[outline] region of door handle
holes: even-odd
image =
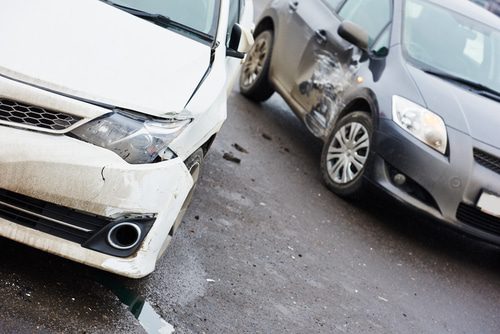
[[[291,13],[292,13],[296,12],[299,6],[299,2],[297,1],[292,1],[290,2],[289,3],[289,9]]]
[[[326,44],[328,39],[326,30],[321,29],[315,31],[315,36],[317,43],[321,45],[325,45]]]

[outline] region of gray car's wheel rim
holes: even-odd
[[[327,156],[327,170],[330,177],[335,183],[343,185],[347,184],[355,180],[362,172],[368,159],[370,148],[370,139],[369,132],[363,124],[356,122],[350,122],[339,128],[329,146]]]
[[[271,35],[267,32],[263,32],[255,42],[254,45],[248,54],[242,69],[242,79],[241,83],[243,87],[250,88],[257,80],[261,74],[264,68],[270,50],[271,44]]]

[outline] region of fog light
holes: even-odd
[[[135,224],[131,223],[124,222],[117,225],[110,229],[107,240],[108,242],[113,248],[121,250],[127,250],[132,248],[137,245],[141,238],[141,230],[139,226]]]
[[[406,176],[400,173],[399,173],[395,175],[394,174],[393,181],[397,186],[403,186],[406,182]]]

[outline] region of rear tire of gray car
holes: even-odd
[[[264,30],[256,37],[255,42],[248,54],[243,64],[240,76],[240,90],[241,94],[256,102],[261,102],[265,101],[271,97],[275,91],[274,88],[269,80],[269,70],[274,40],[273,31],[269,30]]]
[[[321,158],[321,170],[323,178],[328,188],[336,194],[342,197],[350,199],[358,199],[362,198],[366,191],[364,176],[366,169],[369,168],[371,161],[371,147],[373,131],[373,123],[372,119],[368,113],[356,111],[348,114],[339,120],[324,146]]]

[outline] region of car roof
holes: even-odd
[[[443,7],[461,14],[462,15],[472,19],[483,23],[495,28],[500,29],[500,18],[486,9],[468,0],[426,0],[439,6]]]

